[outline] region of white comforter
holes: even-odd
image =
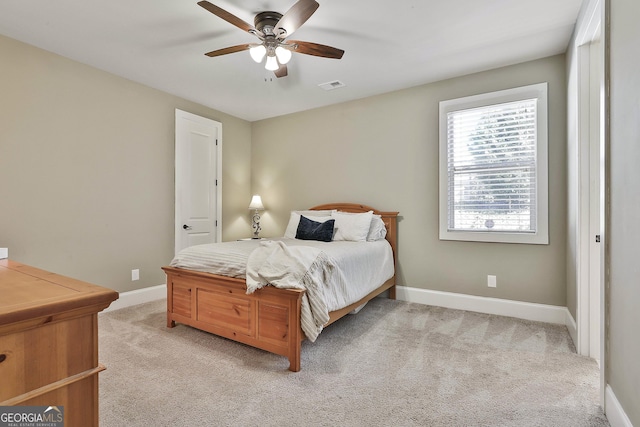
[[[282,287],[306,288],[309,299],[310,309],[319,308],[312,315],[313,319],[303,319],[303,329],[308,338],[313,341],[322,328],[324,312],[334,311],[347,306],[359,300],[393,276],[394,272],[394,265],[391,247],[386,240],[371,242],[356,242],[344,241],[322,242],[282,238],[270,240],[259,240],[228,242],[193,246],[178,253],[171,263],[171,266],[221,275],[247,279],[248,291],[259,282],[263,286],[272,281],[280,283]],[[274,250],[273,261],[285,270],[281,273],[275,272],[275,266],[268,266],[272,271],[267,272],[265,267],[265,276],[271,275],[270,279],[260,278],[258,273],[259,263],[248,267],[250,256],[260,246]],[[268,249],[262,249],[253,256],[260,261],[269,257]],[[283,257],[288,253],[298,256],[297,260],[288,261]],[[305,329],[305,323],[313,325],[317,332]],[[313,264],[317,260],[322,260],[323,264]],[[300,272],[307,273],[312,266],[313,268],[308,276]],[[316,288],[309,289],[310,284]]]

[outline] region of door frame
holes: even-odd
[[[608,195],[607,191],[608,173],[608,73],[607,36],[605,0],[597,0],[591,3],[585,17],[586,24],[583,31],[576,37],[578,62],[578,144],[577,148],[578,174],[578,207],[576,313],[577,340],[576,347],[579,354],[598,359],[600,375],[600,402],[603,409],[605,404],[606,364],[605,330],[606,324],[606,291],[608,260]],[[592,115],[592,72],[591,57],[595,52],[599,57],[599,104],[598,118],[599,124],[598,136],[593,134],[591,125]],[[599,213],[599,222],[600,242],[598,255],[600,270],[595,286],[590,271],[590,261],[594,236],[590,226],[590,219],[594,213]],[[599,153],[598,165],[599,185],[596,204],[591,196],[591,154],[594,144],[599,144],[595,151]],[[594,288],[599,298],[598,309],[590,310]],[[599,333],[595,333],[589,324],[594,320],[599,326]],[[592,354],[593,339],[598,341],[598,354]],[[596,53],[592,48],[592,43],[597,41],[601,45]]]
[[[215,127],[217,131],[216,150],[216,224],[215,228],[216,242],[221,242],[222,238],[222,123],[217,121],[190,113],[179,109],[175,109],[174,152],[175,152],[174,165],[174,175],[175,195],[174,204],[175,208],[174,227],[174,253],[178,252],[181,246],[180,241],[180,237],[182,230],[182,217],[181,206],[179,202],[181,199],[181,176],[177,170],[179,163],[179,159],[182,154],[179,150],[178,140],[178,121],[181,119],[186,119],[209,126]]]

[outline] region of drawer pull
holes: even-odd
[[[6,354],[0,354],[0,363],[1,363],[5,361],[7,357]]]

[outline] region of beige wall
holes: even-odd
[[[400,250],[399,279],[406,286],[558,305],[566,305],[565,269],[565,97],[564,56],[559,56],[333,106],[262,121],[252,124],[1,36],[0,50],[5,58],[0,86],[3,96],[0,105],[0,201],[0,246],[8,246],[13,259],[124,291],[165,283],[159,267],[171,259],[173,248],[173,142],[175,107],[223,122],[223,241],[245,236],[249,231],[246,208],[251,192],[261,193],[268,210],[263,214],[263,235],[282,235],[289,210],[332,201],[354,201],[401,212],[399,227]],[[550,246],[439,242],[437,205],[438,101],[527,84],[549,81],[550,117]],[[498,275],[498,289],[486,287],[486,274]],[[131,283],[130,270],[141,268],[141,281]]]
[[[611,96],[610,103],[610,196],[611,200],[609,228],[610,266],[610,282],[608,292],[608,314],[609,326],[607,331],[608,355],[605,366],[607,370],[607,381],[633,426],[640,426],[640,309],[640,263],[638,257],[640,237],[640,145],[640,57],[637,50],[640,45],[640,28],[636,20],[640,15],[640,3],[636,0],[611,0],[610,43]]]
[[[0,37],[0,177],[0,247],[8,247],[11,259],[122,291],[166,283],[161,267],[173,257],[174,185],[174,115],[177,108],[223,122],[223,239],[231,239],[248,234],[246,207],[250,197],[250,159],[251,127],[247,122],[4,37]],[[131,271],[140,268],[140,281],[131,282]]]
[[[399,234],[399,284],[413,287],[564,306],[566,302],[566,101],[565,56],[561,55],[549,58],[332,106],[252,123],[252,190],[261,195],[267,209],[263,217],[263,234],[267,236],[282,235],[290,210],[328,202],[345,201],[367,204],[383,210],[400,211]],[[443,100],[535,83],[549,81],[550,245],[518,245],[470,242],[438,241],[438,102]],[[498,288],[487,288],[487,274],[497,275]]]

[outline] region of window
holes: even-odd
[[[440,239],[447,240],[542,244],[548,244],[547,117],[547,84],[544,83],[507,90],[440,102]]]

